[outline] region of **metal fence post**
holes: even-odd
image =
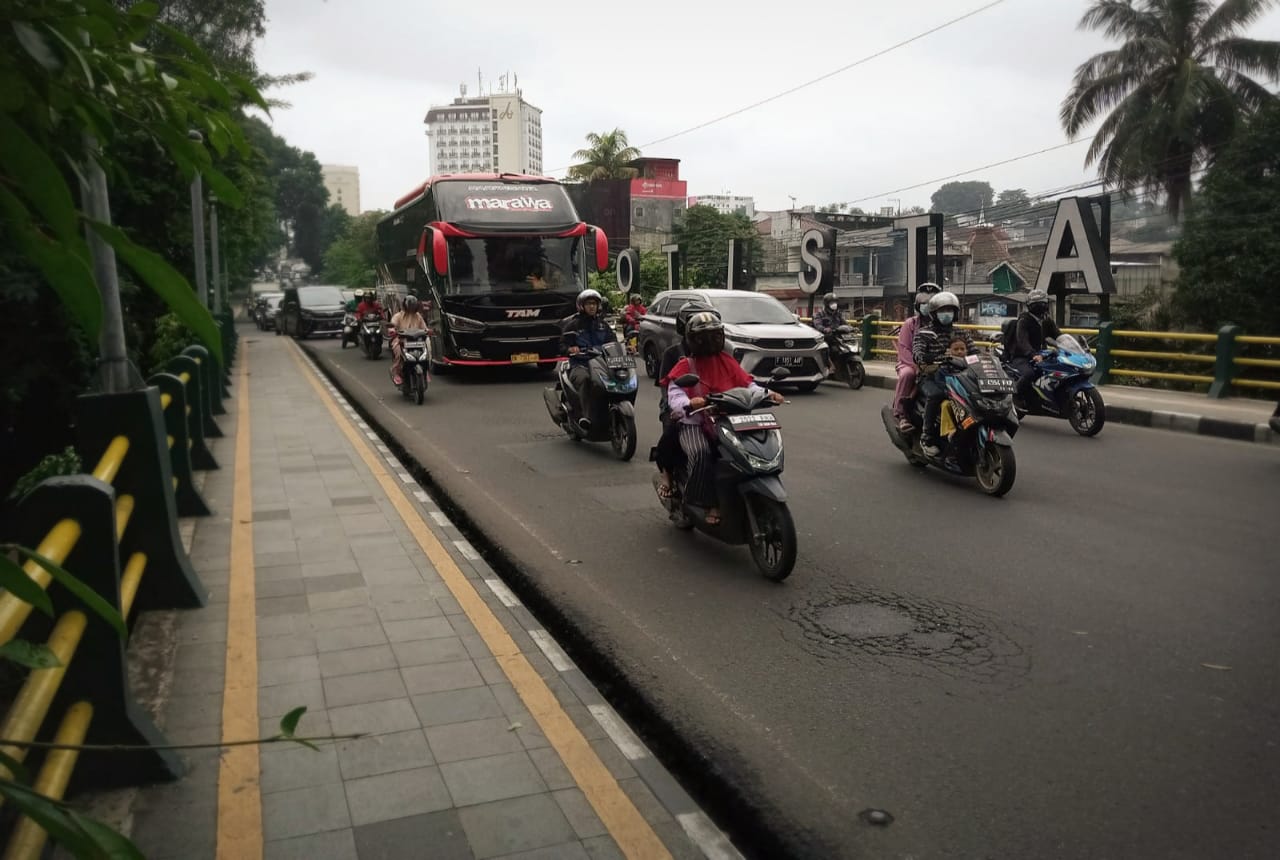
[[[1243,333],[1242,327],[1232,324],[1222,326],[1218,333],[1214,374],[1214,381],[1211,385],[1208,394],[1209,398],[1222,399],[1228,397],[1232,377],[1234,376],[1234,365],[1237,348],[1236,338]]]
[[[185,387],[176,376],[166,373],[158,373],[149,378],[148,383],[157,387],[163,395],[168,395],[170,399],[169,406],[164,409],[164,419],[167,433],[174,439],[170,452],[171,471],[178,482],[175,489],[175,501],[179,516],[202,516],[211,514],[211,510],[199,491],[193,485],[193,468],[209,469],[216,468],[217,464],[204,445],[202,437],[198,445],[191,432],[193,422],[189,422],[186,413],[187,400]]]
[[[1091,381],[1096,385],[1103,385],[1108,383],[1112,366],[1113,323],[1109,321],[1099,323],[1098,336],[1094,348],[1094,353],[1096,360],[1096,368]]]
[[[869,315],[863,318],[862,323],[862,357],[863,361],[870,361],[874,359],[873,351],[876,347],[876,342],[874,336],[876,331],[875,318]]]
[[[226,414],[226,410],[222,404],[222,400],[226,395],[223,390],[222,375],[217,359],[212,356],[206,347],[199,345],[192,345],[185,348],[180,354],[193,357],[199,362],[203,385],[208,393],[208,401],[210,408],[210,414],[217,415]]]

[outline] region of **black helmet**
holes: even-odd
[[[692,316],[700,312],[710,312],[720,316],[717,310],[709,303],[701,299],[692,299],[679,308],[676,318],[676,333],[681,337],[685,337],[687,323]]]
[[[404,299],[403,307],[405,311],[409,313],[413,313],[418,311],[420,306],[420,300],[415,296],[411,294]]]
[[[1038,289],[1034,289],[1027,295],[1026,305],[1028,310],[1037,317],[1041,317],[1047,314],[1049,309],[1049,296],[1045,291]]]
[[[691,353],[695,356],[705,356],[714,355],[724,350],[724,327],[719,314],[712,311],[699,311],[691,316],[686,323],[687,337]]]

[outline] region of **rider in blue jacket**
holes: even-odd
[[[590,429],[589,411],[586,407],[589,394],[590,375],[588,365],[590,360],[587,351],[601,347],[616,340],[615,334],[606,324],[601,313],[603,302],[601,295],[594,289],[586,289],[577,296],[577,313],[565,326],[563,336],[570,366],[569,376],[570,390],[566,392],[578,407],[578,424],[584,431]]]

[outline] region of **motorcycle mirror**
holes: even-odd
[[[688,373],[678,377],[675,381],[679,387],[686,388],[699,384],[700,379],[696,374]]]
[[[791,375],[789,369],[779,366],[773,369],[771,376],[775,381],[785,379]]]

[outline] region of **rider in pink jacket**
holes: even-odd
[[[933,295],[942,290],[937,284],[925,283],[917,287],[914,305],[916,313],[903,323],[896,342],[897,378],[893,402],[893,411],[905,433],[913,427],[907,419],[907,404],[914,395],[917,376],[917,368],[913,360],[912,345],[914,336],[919,327],[927,321],[927,304]]]

